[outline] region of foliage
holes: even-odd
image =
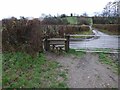
[[[113,2],[108,2],[105,7],[103,11],[102,16],[107,17],[118,17],[119,16],[120,18],[119,10],[120,6],[119,8],[120,2],[119,0],[117,0]]]
[[[99,29],[101,31],[105,32],[109,34],[114,34],[119,35],[120,31],[119,30],[120,24],[94,24],[93,27]]]
[[[84,32],[86,32],[90,30],[89,26],[85,25],[78,25],[74,26],[70,26],[66,27],[66,34],[78,34]]]
[[[3,63],[2,61],[3,67],[3,73],[2,78],[3,84],[3,88],[52,88],[62,88],[66,87],[65,81],[64,81],[66,78],[66,72],[63,70],[62,72],[59,64],[60,63],[58,63],[54,61],[46,61],[45,55],[41,53],[36,57],[34,58],[29,55],[25,53],[19,52],[15,52],[17,53],[4,53],[3,56]],[[58,79],[61,78],[61,80]]]
[[[2,48],[3,52],[7,51],[14,52],[19,51],[23,51],[28,53],[32,55],[36,54],[38,52],[42,52],[42,31],[39,25],[40,25],[40,21],[36,19],[32,20],[28,20],[24,18],[18,19],[11,17],[13,18],[7,19],[3,19],[2,22],[3,31],[2,32],[2,42],[3,46],[2,44],[3,47]]]
[[[42,40],[47,36],[49,37],[47,38],[63,37],[67,34],[79,34],[81,32],[85,32],[90,30],[89,26],[85,25],[79,26],[81,25],[53,25],[56,24],[60,24],[59,21],[60,19],[56,19],[55,17],[51,17],[49,18],[48,16],[48,20],[45,24],[38,19],[29,20],[23,17],[22,17],[19,19],[13,17],[8,19],[3,19],[2,22],[2,28],[3,26],[2,35],[2,45],[3,43],[2,51],[5,52],[7,51],[12,52],[22,51],[34,56],[38,53],[43,51]],[[47,25],[49,24],[47,23],[51,23],[51,25]],[[51,21],[52,21],[54,22],[52,24]],[[65,20],[65,17],[64,19],[61,20]],[[54,18],[54,20],[52,19],[53,18]],[[50,22],[49,19],[51,20]],[[56,23],[57,22],[58,20],[58,23]],[[53,21],[55,20],[55,22]]]
[[[120,21],[119,23],[120,19],[119,17],[92,17],[93,21],[93,24],[120,24]]]
[[[67,16],[63,14],[59,17],[56,17],[48,16],[43,19],[42,24],[45,25],[79,25],[86,24],[84,25],[89,25],[93,22],[91,22],[92,18],[84,17],[71,16]]]
[[[67,25],[68,23],[69,22],[65,19],[62,19],[58,17],[45,17],[41,23],[44,25]]]
[[[68,15],[64,14],[61,14],[60,17],[62,18],[64,18]]]
[[[78,19],[78,24],[80,25],[84,25],[82,24],[87,25],[88,25],[92,24],[91,19],[86,17],[78,17],[77,21]]]
[[[89,31],[90,29],[91,28],[87,25],[81,25],[81,31]]]
[[[95,12],[95,16],[104,17],[110,17],[108,18],[113,17],[120,17],[120,12],[119,11],[120,5],[120,1],[118,0],[116,0],[112,2],[108,2],[103,9],[103,11],[101,13]],[[101,24],[100,22],[99,24]],[[115,24],[115,23],[114,22],[114,24]]]

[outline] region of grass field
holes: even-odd
[[[41,53],[36,57],[34,58],[29,55],[25,53],[19,52],[15,52],[17,53],[4,53],[3,55],[3,59],[1,59],[2,66],[0,67],[3,67],[2,75],[2,81],[1,86],[2,84],[3,88],[66,88],[68,87],[66,83],[67,77],[67,72],[58,62],[50,60],[46,60],[46,59],[45,55]],[[69,52],[64,54],[65,55],[71,55],[71,54],[79,57],[84,55],[86,53],[82,52],[77,52],[73,49],[70,49]]]
[[[69,23],[72,24],[77,24],[77,17],[66,17]]]
[[[67,86],[64,81],[65,81],[66,77],[66,71],[65,73],[63,69],[63,71],[62,72],[60,67],[63,67],[60,64],[54,61],[46,61],[44,54],[40,54],[38,57],[34,58],[33,58],[27,54],[19,52],[15,53],[7,53],[3,54],[3,77],[2,75],[3,81],[3,88],[57,88],[55,87],[60,88],[67,87]]]
[[[65,70],[60,69],[63,67],[60,64],[54,61],[46,61],[44,54],[40,54],[38,57],[34,58],[33,58],[29,55],[25,53],[18,52],[16,53],[4,53],[3,56],[3,63],[2,63],[2,59],[0,60],[2,64],[1,65],[3,64],[3,69],[2,74],[1,72],[3,82],[0,82],[0,85],[4,87],[2,88],[67,88],[66,82],[65,81],[67,78]],[[81,56],[85,53],[79,52],[74,51],[76,50],[70,50],[67,55],[73,54],[77,56]]]
[[[78,24],[79,22],[78,18],[76,16],[70,17],[71,16],[67,17],[66,16],[67,21],[71,24]],[[93,23],[91,18],[87,18],[87,22],[90,24],[94,24]]]

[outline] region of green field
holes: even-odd
[[[66,18],[69,23],[75,25],[73,24],[78,24],[79,22],[78,18],[76,16],[70,17],[71,16],[67,17]],[[92,18],[87,18],[87,22],[92,25],[93,23]]]
[[[70,24],[77,24],[77,17],[66,17],[66,18]]]

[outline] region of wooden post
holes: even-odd
[[[48,40],[48,36],[46,36],[45,39],[44,43],[45,51],[48,51],[49,50],[49,46],[48,42],[47,38]]]
[[[67,40],[66,39],[65,46],[65,51],[68,52],[69,50],[69,43],[70,37],[71,36],[67,35],[65,36]]]

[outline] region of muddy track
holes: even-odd
[[[67,80],[68,87],[73,88],[118,88],[118,75],[112,72],[112,70],[106,65],[102,64],[98,61],[99,59],[97,54],[87,53],[82,57],[80,58],[72,55],[70,56],[61,56],[63,55],[59,56],[54,54],[48,53],[46,55],[48,60],[54,60],[58,62],[65,68],[68,70],[68,82]]]

